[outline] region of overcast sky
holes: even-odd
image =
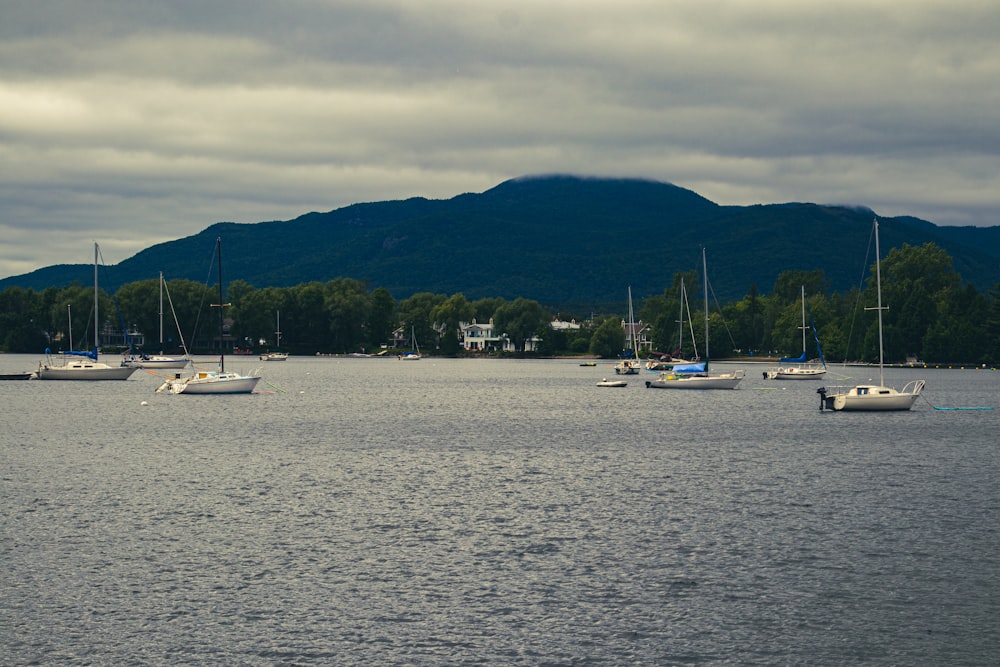
[[[912,214],[942,225],[1000,225],[1000,4],[993,0],[753,0],[532,0],[497,2],[486,0],[230,0],[0,0],[0,278],[58,263],[88,263],[96,240],[110,265],[154,244],[193,234],[218,221],[254,222],[290,218],[360,202],[478,192],[520,175],[554,173],[651,178],[688,188],[718,203],[743,205],[795,201],[867,205],[883,216]]]

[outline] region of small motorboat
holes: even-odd
[[[627,387],[627,382],[623,380],[609,380],[606,378],[602,378],[602,380],[596,383],[596,386],[601,387]]]

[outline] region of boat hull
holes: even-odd
[[[640,369],[637,362],[621,362],[615,366],[615,373],[618,375],[632,375],[639,374]]]
[[[737,372],[709,375],[693,375],[687,376],[683,375],[663,374],[658,378],[645,383],[647,388],[674,389],[685,390],[736,389],[744,377],[742,370]]]
[[[74,361],[63,365],[53,365],[41,364],[36,374],[37,379],[46,380],[107,381],[126,380],[139,368],[128,366],[112,366],[99,362],[84,362]]]
[[[826,374],[826,370],[822,368],[811,369],[811,368],[790,367],[786,368],[779,367],[775,370],[769,371],[767,374],[768,379],[781,380],[808,380],[823,379]]]
[[[200,372],[187,378],[178,378],[166,381],[157,391],[166,391],[173,394],[196,394],[200,395],[221,394],[252,394],[261,377],[257,376],[242,376],[235,373],[220,373]]]
[[[182,369],[188,366],[190,359],[179,359],[164,357],[153,357],[146,359],[138,358],[125,363],[130,366],[147,369]]]
[[[918,398],[923,387],[923,381],[917,381],[904,387],[902,391],[898,391],[890,387],[870,385],[861,385],[828,395],[824,389],[819,390],[822,396],[825,407],[837,411],[861,411],[865,412],[880,411],[909,411]]]

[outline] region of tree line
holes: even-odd
[[[626,347],[622,313],[588,314],[553,312],[534,300],[491,298],[469,301],[460,293],[449,295],[424,292],[396,301],[388,291],[347,277],[325,282],[312,282],[285,288],[256,288],[240,279],[227,285],[225,317],[235,346],[269,350],[278,346],[276,318],[280,312],[281,347],[294,354],[375,352],[391,344],[395,329],[414,330],[424,352],[446,355],[461,354],[460,323],[494,321],[494,333],[503,334],[517,350],[524,351],[529,340],[537,341],[533,355],[588,355],[613,359]],[[882,261],[883,316],[886,362],[903,362],[909,357],[941,363],[993,363],[1000,355],[1000,284],[983,294],[963,283],[949,255],[936,244],[893,248]],[[878,361],[875,283],[870,277],[845,293],[832,293],[822,270],[781,272],[769,294],[762,294],[754,284],[740,301],[721,304],[713,301],[708,322],[712,357],[741,355],[798,356],[802,349],[801,292],[805,290],[808,311],[827,361]],[[73,286],[36,291],[12,286],[0,292],[0,349],[7,352],[29,353],[68,348],[68,332],[74,332],[76,348],[93,346],[93,287]],[[675,274],[662,293],[643,299],[636,314],[647,326],[653,349],[660,352],[704,353],[703,277],[693,271]],[[218,300],[217,286],[198,284],[188,280],[169,280],[164,305],[165,353],[180,351],[181,334],[192,353],[217,352],[218,313],[210,305]],[[112,295],[99,293],[102,326],[134,329],[145,334],[145,351],[159,351],[160,287],[158,278],[125,284]],[[581,328],[553,330],[549,325],[553,318],[582,322]],[[807,337],[809,356],[819,355],[811,332]],[[682,311],[682,282],[690,305]]]

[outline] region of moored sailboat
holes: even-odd
[[[216,242],[216,250],[218,265],[218,289],[219,303],[214,305],[219,308],[219,332],[220,354],[218,371],[197,371],[192,375],[182,378],[179,373],[173,378],[167,380],[155,391],[176,394],[248,394],[253,392],[261,377],[258,371],[254,371],[247,375],[225,371],[224,341],[223,337],[224,327],[223,309],[227,304],[223,300],[221,237]]]
[[[422,358],[415,334],[415,328],[411,325],[411,351],[405,353],[399,356],[399,359],[406,361],[414,361],[419,360]]]
[[[788,380],[811,379],[821,379],[827,372],[826,363],[823,356],[815,326],[810,326],[816,341],[817,350],[819,355],[819,363],[807,361],[807,342],[806,333],[810,328],[806,324],[806,306],[804,284],[801,288],[802,322],[800,328],[802,332],[802,352],[800,357],[794,358],[780,358],[778,366],[765,372],[766,379]]]
[[[681,389],[736,389],[746,374],[741,368],[730,372],[710,372],[709,367],[709,312],[708,289],[707,262],[704,247],[702,251],[705,312],[705,361],[697,363],[675,365],[671,370],[662,372],[655,380],[645,381],[646,388]]]
[[[121,365],[130,365],[147,369],[182,369],[192,362],[187,353],[183,338],[181,336],[181,344],[184,349],[184,355],[180,357],[164,355],[163,318],[163,294],[165,285],[162,270],[159,274],[159,354],[150,355],[144,354],[132,355],[124,360]],[[176,314],[174,314],[175,323],[176,325]],[[170,308],[173,314],[172,303]]]
[[[632,298],[630,284],[628,287],[628,320],[626,324],[627,330],[627,341],[629,342],[630,348],[615,366],[615,373],[619,375],[638,374],[640,370],[640,362],[638,356],[638,348],[636,330],[637,325],[634,320],[634,315]]]
[[[279,350],[273,350],[261,354],[259,358],[263,361],[284,361],[288,359],[288,354]],[[276,347],[280,348],[281,331],[280,330],[280,311],[276,311]]]
[[[821,409],[826,408],[836,411],[908,411],[916,401],[925,385],[924,379],[910,381],[900,391],[885,385],[884,375],[883,312],[884,308],[882,304],[879,236],[878,221],[875,217],[874,226],[876,265],[876,279],[878,326],[879,354],[879,384],[862,384],[851,387],[834,387],[832,393],[825,386],[817,390],[821,397]]]
[[[112,366],[99,361],[98,348],[99,324],[99,307],[98,267],[99,245],[94,243],[94,348],[90,351],[81,351],[69,350],[63,353],[62,363],[53,362],[50,351],[46,349],[46,358],[40,362],[36,375],[39,380],[127,380],[138,368],[119,365]]]

